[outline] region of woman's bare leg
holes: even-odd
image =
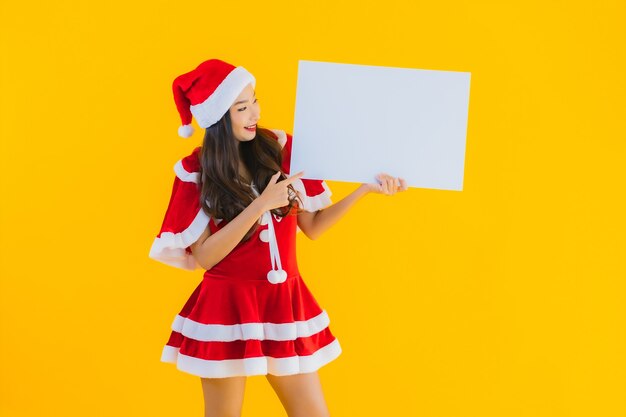
[[[323,393],[318,372],[308,373],[284,376],[266,375],[266,377],[279,398],[289,417],[329,417],[329,413]]]
[[[240,417],[242,409],[245,386],[247,377],[244,376],[240,377],[218,378],[200,378],[201,380],[205,404],[205,417]]]

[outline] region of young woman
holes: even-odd
[[[295,241],[298,229],[311,239],[316,239],[340,219],[357,200],[369,193],[393,194],[407,188],[405,180],[381,174],[376,184],[363,184],[339,202],[331,204],[329,188],[323,180],[302,179],[303,172],[288,177],[292,137],[283,131],[264,129],[257,125],[260,118],[260,107],[254,91],[255,79],[248,71],[216,59],[202,62],[195,70],[177,77],[173,86],[175,99],[183,124],[179,129],[180,136],[188,137],[192,134],[191,121],[193,115],[205,130],[203,144],[174,165],[176,176],[168,208],[160,231],[152,245],[149,257],[173,266],[190,270],[200,267],[205,270],[203,279],[174,320],[170,337],[163,350],[161,361],[176,363],[179,370],[201,377],[205,403],[205,416],[240,416],[246,379],[253,375],[265,375],[290,417],[304,416],[312,417],[329,415],[317,373],[318,369],[338,357],[341,352],[339,342],[330,331],[328,314],[318,304],[300,276],[296,262]]]

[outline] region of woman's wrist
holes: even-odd
[[[249,206],[258,216],[256,217],[259,217],[268,210],[265,205],[265,202],[262,196],[257,196],[252,202]]]
[[[358,187],[356,191],[360,194],[359,195],[363,196],[371,192],[371,189],[369,185],[365,183],[363,183]]]

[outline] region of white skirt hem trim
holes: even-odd
[[[161,362],[175,363],[180,371],[206,378],[221,378],[237,376],[272,375],[281,376],[313,372],[335,359],[341,354],[342,350],[337,339],[308,356],[295,356],[284,358],[275,358],[267,356],[239,359],[223,360],[206,360],[180,354],[178,348],[167,345],[163,348]]]
[[[181,316],[177,315],[174,320],[171,327],[174,331],[178,332],[189,338],[200,341],[217,341],[226,342],[238,340],[275,340],[279,341],[290,340],[294,340],[301,337],[309,337],[321,331],[330,325],[330,320],[327,313],[324,309],[320,314],[308,320],[291,322],[292,323],[248,323],[228,325],[214,324],[203,324]]]

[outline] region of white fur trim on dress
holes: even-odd
[[[283,149],[287,141],[287,135],[285,131],[283,130],[273,129],[269,129],[277,135],[277,140],[281,147]]]
[[[174,171],[179,179],[185,182],[199,183],[199,172],[188,172],[184,167],[180,159],[174,166]]]
[[[149,257],[171,266],[189,270],[194,270],[200,267],[194,257],[186,252],[185,248],[196,242],[207,226],[210,219],[201,208],[198,213],[190,225],[183,231],[179,233],[165,232],[161,233],[159,237],[155,238],[150,250]]]
[[[249,323],[228,325],[214,324],[203,324],[178,315],[176,316],[172,325],[172,330],[180,333],[189,338],[200,341],[213,341],[228,342],[238,340],[248,340],[252,339],[261,340],[275,340],[279,341],[290,340],[294,340],[300,337],[308,337],[317,333],[328,327],[330,321],[326,311],[322,311],[319,315],[308,320],[289,323]]]
[[[200,126],[204,128],[208,128],[219,120],[229,109],[239,95],[248,84],[255,86],[255,77],[243,67],[235,67],[222,81],[213,93],[204,102],[190,106],[190,110]]]
[[[299,192],[301,197],[303,201],[303,208],[305,211],[314,212],[321,209],[325,208],[331,205],[333,201],[329,198],[332,194],[330,189],[324,181],[322,181],[322,185],[324,188],[324,192],[315,196],[307,196],[305,188],[303,182],[299,179],[292,183],[293,187]]]
[[[239,376],[265,375],[269,374],[280,376],[314,372],[320,368],[338,357],[343,352],[337,338],[334,341],[319,349],[311,355],[280,358],[265,356],[240,359],[222,360],[206,360],[180,354],[178,348],[166,345],[162,351],[161,362],[176,363],[178,369],[191,374],[202,377],[222,378],[226,377]]]

